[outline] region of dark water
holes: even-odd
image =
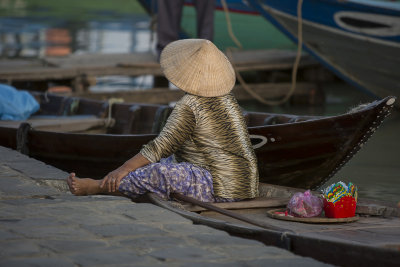
[[[347,182],[351,181],[358,186],[359,196],[394,202],[400,202],[400,111],[396,108],[354,157],[333,177],[320,188],[328,186],[335,182],[342,181]],[[346,112],[351,108],[363,103],[367,103],[372,101],[376,98],[342,82],[336,82],[322,85],[326,96],[326,104],[319,106],[291,105],[285,105],[282,107],[267,107],[254,102],[250,103],[245,103],[245,107],[252,110],[296,114],[319,115],[331,115],[340,114]]]
[[[39,58],[54,53],[62,55],[93,53],[122,53],[151,51],[154,47],[154,38],[150,29],[151,21],[138,6],[135,1],[130,1],[131,5],[128,9],[117,4],[110,6],[111,1],[68,1],[69,6],[61,6],[66,1],[12,0],[0,0],[0,58]],[[346,182],[351,181],[358,186],[360,196],[399,202],[400,198],[400,113],[396,110],[383,124],[354,158],[349,161],[326,185],[342,180]],[[342,82],[322,83],[326,98],[326,103],[318,106],[292,105],[285,105],[278,107],[268,107],[251,100],[240,105],[250,110],[315,115],[330,115],[339,114],[347,111],[358,104],[373,101],[373,97],[357,89]],[[153,84],[153,78],[149,76],[137,77],[107,76],[97,78],[97,84],[90,89],[96,91],[134,90],[138,88],[150,88]]]
[[[364,146],[356,156],[336,175],[332,178],[331,182],[341,180],[349,180],[358,185],[360,196],[384,200],[399,202],[400,198],[399,189],[400,191],[400,147],[399,143],[400,123],[400,112],[395,112],[387,120]]]
[[[361,149],[326,185],[339,181],[350,181],[358,186],[360,196],[365,197],[396,202],[400,202],[400,144],[399,140],[400,128],[400,112],[396,108],[392,113],[383,123]],[[327,111],[332,110],[345,112],[348,108],[360,103],[372,101],[373,98],[362,93],[357,89],[347,85],[337,84],[326,90],[327,94],[327,104],[326,102]],[[329,102],[331,100],[335,99],[335,103]],[[336,100],[342,100],[337,103]]]

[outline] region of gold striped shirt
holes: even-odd
[[[203,97],[187,94],[178,101],[167,122],[158,137],[153,140],[143,147],[140,153],[151,162],[157,162],[162,158],[167,157],[173,154],[178,162],[187,162],[206,169],[211,173],[213,180],[214,194],[219,197],[226,198],[253,198],[258,196],[258,173],[256,157],[251,144],[243,114],[236,100],[232,94],[218,97]]]

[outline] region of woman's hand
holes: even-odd
[[[118,188],[121,181],[130,171],[122,166],[109,173],[103,178],[101,183],[100,186],[102,189],[105,185],[107,188],[108,192],[113,192],[118,191]]]
[[[106,175],[103,179],[100,185],[101,189],[105,186],[107,187],[108,191],[109,192],[113,192],[118,191],[118,188],[121,181],[128,173],[136,170],[136,169],[146,165],[150,163],[150,161],[148,160],[139,153],[133,157],[129,160],[127,161],[121,166],[115,170]]]

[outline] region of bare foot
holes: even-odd
[[[103,189],[101,188],[100,187],[100,181],[89,178],[76,178],[75,173],[71,173],[67,179],[67,182],[70,190],[74,195],[78,196],[91,195],[105,193]]]

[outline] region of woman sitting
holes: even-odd
[[[169,198],[170,193],[178,193],[195,198],[204,202],[216,202],[235,201],[248,198],[255,198],[258,194],[258,173],[256,157],[252,147],[243,115],[239,106],[231,91],[235,83],[235,73],[229,61],[221,51],[210,41],[201,39],[186,39],[170,43],[162,52],[160,59],[160,63],[164,73],[168,80],[186,93],[177,103],[160,134],[153,140],[144,146],[139,153],[115,170],[106,175],[102,180],[94,180],[89,178],[79,179],[72,172],[67,180],[71,192],[76,195],[103,194],[122,194],[133,198],[151,191],[164,198]]]

